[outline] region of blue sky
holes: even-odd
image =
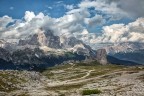
[[[69,36],[73,36],[79,38],[87,43],[91,44],[98,43],[103,43],[108,42],[112,43],[119,42],[136,42],[134,41],[143,42],[144,40],[143,35],[144,26],[143,22],[144,14],[143,9],[144,11],[144,0],[0,0],[0,38],[24,38],[22,37],[27,35],[25,34],[30,34],[34,33],[35,29],[41,27],[45,27],[46,29],[48,28],[54,31],[56,35],[59,35],[66,34]]]
[[[7,15],[18,19],[23,17],[25,13],[25,11],[32,11],[36,13],[37,15],[40,12],[42,12],[46,14],[48,14],[52,17],[58,18],[59,17],[63,16],[67,10],[68,9],[65,9],[63,5],[65,4],[67,5],[71,5],[71,4],[75,5],[81,2],[81,0],[61,0],[63,1],[59,0],[0,0],[0,16],[2,16]]]
[[[58,18],[63,16],[68,11],[70,11],[63,6],[66,5],[71,5],[75,6],[76,9],[77,7],[77,5],[81,2],[83,1],[81,0],[1,0],[0,3],[0,17],[5,16],[3,15],[7,15],[13,18],[17,19],[21,19],[24,15],[26,11],[32,11],[36,14],[40,13],[38,12],[42,12],[46,15],[48,15],[54,18]],[[116,22],[117,23],[124,23],[126,24],[131,21],[131,19],[125,18],[121,20],[117,20],[112,22],[108,22],[107,24],[112,24]],[[98,11],[94,11],[94,7],[90,7],[92,8],[89,8],[89,10],[91,14],[91,16],[94,16],[96,14],[100,14],[104,15],[104,14]]]

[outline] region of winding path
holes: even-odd
[[[57,86],[68,85],[76,84],[89,81],[92,80],[98,79],[104,76],[108,75],[112,75],[117,73],[124,72],[124,71],[119,70],[118,72],[118,70],[112,73],[109,73],[102,75],[91,78],[89,78],[83,79],[86,77],[90,75],[90,73],[94,70],[89,70],[91,71],[88,71],[86,75],[80,78],[76,79],[69,80],[63,81],[59,81],[51,82],[47,83],[49,87],[53,87]]]

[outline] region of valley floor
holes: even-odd
[[[0,96],[82,96],[84,90],[100,90],[100,94],[96,95],[97,96],[144,96],[144,66],[128,66],[130,67],[115,65],[100,65],[96,64],[92,63],[94,64],[74,64],[70,65],[70,64],[53,67],[47,69],[42,72],[28,71],[18,71],[10,70],[0,71]]]

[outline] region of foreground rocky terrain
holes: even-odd
[[[83,63],[73,64],[69,64],[61,65],[49,68],[40,72],[32,71],[28,71],[8,70],[1,70],[0,73],[0,96],[82,96],[84,90],[92,90],[92,89],[96,90],[100,90],[100,94],[97,95],[100,96],[143,96],[144,94],[144,66],[128,66],[110,65],[112,64],[105,65],[101,65],[94,61],[95,62]]]

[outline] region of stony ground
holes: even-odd
[[[98,65],[93,63],[91,64],[81,64],[63,65],[50,68],[42,72],[28,71],[18,71],[10,70],[0,71],[0,96],[82,96],[83,89],[84,90],[86,90],[97,89],[101,91],[101,93],[97,95],[91,95],[94,96],[144,96],[144,66],[136,66],[130,67],[114,65]]]

